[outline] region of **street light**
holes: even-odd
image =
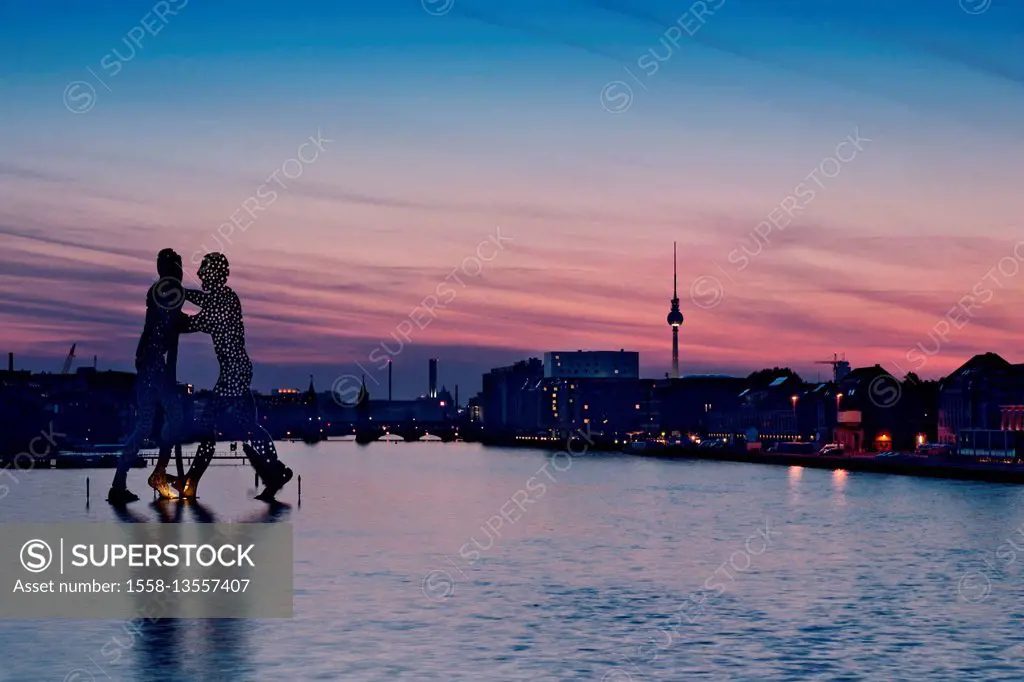
[[[794,424],[794,433],[799,441],[799,425],[797,417],[797,405],[799,398],[797,395],[793,395],[791,398],[793,410]]]
[[[844,394],[840,392],[836,396],[836,422],[835,431],[834,442],[838,443],[839,441],[838,435],[839,431],[840,418],[839,417],[841,400]]]

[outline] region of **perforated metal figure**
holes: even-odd
[[[177,335],[176,325],[184,299],[184,291],[181,283],[182,263],[180,256],[171,249],[164,249],[157,256],[157,269],[160,279],[149,288],[147,295],[145,324],[137,347],[135,364],[137,373],[135,386],[138,414],[136,428],[126,442],[119,459],[107,500],[114,504],[123,504],[140,499],[127,488],[127,474],[136,458],[143,441],[152,433],[158,406],[163,412],[163,424],[160,436],[161,452],[168,452],[171,446],[180,437],[182,422],[182,410],[175,383],[167,365],[167,354]]]
[[[226,283],[231,270],[225,256],[217,252],[206,254],[197,273],[204,291],[185,290],[185,300],[200,307],[200,312],[194,316],[183,315],[182,333],[204,332],[211,336],[220,367],[220,373],[210,401],[204,408],[200,421],[201,442],[189,471],[182,480],[176,481],[175,486],[183,497],[195,497],[200,479],[213,458],[217,436],[242,441],[247,457],[267,488],[256,498],[269,501],[292,478],[292,471],[280,462],[272,439],[265,429],[259,425],[255,402],[251,389],[253,367],[245,349],[245,332],[241,304],[236,294]]]

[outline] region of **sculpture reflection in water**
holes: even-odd
[[[169,617],[144,617],[150,610],[151,595],[139,593],[137,603],[140,616],[125,623],[123,628],[106,643],[101,653],[102,663],[114,670],[122,665],[131,670],[131,680],[188,680],[207,681],[260,679],[255,650],[249,636],[253,628],[252,620],[236,618],[217,618],[215,613],[210,613],[210,618],[184,619]],[[218,519],[211,510],[196,500],[178,500],[154,501],[151,506],[161,524],[183,524],[186,509],[193,523],[219,523]],[[291,506],[274,501],[263,510],[251,516],[233,520],[236,523],[274,523],[286,520]],[[121,505],[114,511],[123,523],[149,525],[150,519]],[[138,543],[150,540],[143,525],[132,533]]]

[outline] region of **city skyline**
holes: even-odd
[[[312,372],[321,391],[362,363],[372,395],[386,393],[386,370],[370,359],[431,295],[449,301],[411,328],[395,363],[395,396],[423,392],[428,358],[440,358],[439,382],[471,396],[483,371],[555,348],[638,350],[644,376],[663,377],[672,363],[664,313],[669,283],[668,244],[679,241],[681,373],[749,373],[761,367],[788,366],[813,378],[814,362],[843,351],[855,366],[874,365],[935,379],[974,355],[992,350],[1013,361],[1021,330],[1018,217],[1024,208],[1012,173],[1024,148],[1016,122],[1024,110],[1018,58],[1024,10],[1000,3],[972,15],[956,2],[793,9],[727,0],[695,21],[691,3],[568,2],[499,8],[470,0],[350,7],[320,3],[317,23],[278,14],[270,3],[204,5],[177,1],[157,24],[148,3],[65,8],[72,31],[52,33],[33,3],[6,3],[0,23],[0,44],[12,72],[0,85],[9,123],[0,133],[7,160],[0,164],[0,315],[6,347],[31,369],[58,371],[71,342],[88,364],[130,371],[157,250],[176,247],[194,274],[194,254],[223,249],[233,266],[231,284],[243,298],[257,389],[299,385]],[[201,387],[212,384],[216,366],[209,348],[185,339],[178,374]],[[920,362],[907,356],[919,345],[937,351]]]
[[[1010,679],[1021,664],[1019,540],[1024,534],[1024,191],[1024,3],[1020,0],[306,0],[0,0],[0,500],[6,536],[0,626],[4,680],[583,680]]]

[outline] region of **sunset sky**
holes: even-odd
[[[370,372],[377,381],[381,343],[396,351],[395,329],[408,331],[394,364],[399,398],[426,391],[427,357],[441,358],[440,381],[473,394],[485,369],[553,349],[639,349],[645,376],[663,376],[670,366],[671,242],[679,242],[682,373],[748,373],[763,366],[790,365],[811,379],[830,370],[813,362],[844,351],[854,366],[880,364],[937,378],[985,350],[1024,363],[1024,265],[1024,4],[1005,0],[705,0],[705,16],[696,20],[689,0],[488,0],[262,1],[8,0],[0,5],[0,350],[16,352],[21,367],[56,372],[73,341],[84,364],[98,354],[100,369],[130,369],[158,249],[173,246],[188,262],[211,250],[224,250],[246,315],[256,388],[306,385],[310,372],[325,391],[340,374]],[[179,379],[210,386],[217,370],[208,338],[189,338],[181,352]],[[212,235],[234,215],[244,226],[219,243]],[[415,309],[433,294],[446,304],[431,316]],[[920,344],[930,351],[922,365],[906,358]],[[788,197],[793,220],[760,229],[782,215]]]

